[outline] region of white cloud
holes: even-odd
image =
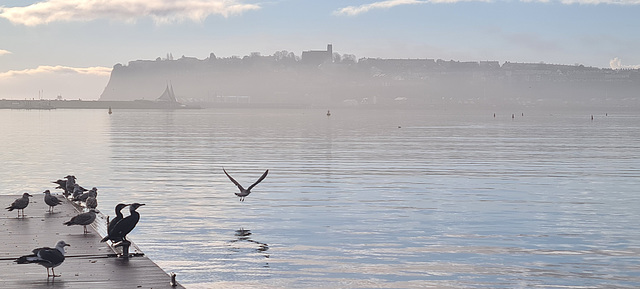
[[[610,68],[615,69],[640,69],[640,65],[622,65],[622,62],[620,58],[616,57],[614,59],[610,60]]]
[[[334,11],[333,15],[342,15],[353,16],[364,13],[368,12],[374,9],[387,9],[392,8],[396,6],[422,4],[428,3],[431,1],[406,0],[388,0],[386,1],[376,2],[368,4],[364,4],[359,6],[350,6],[338,9],[339,10]]]
[[[33,26],[60,21],[88,21],[98,19],[115,19],[134,23],[138,18],[150,17],[157,23],[166,23],[190,20],[198,22],[203,20],[210,15],[216,14],[225,17],[241,14],[246,11],[261,9],[259,5],[241,3],[235,0],[114,0],[49,0],[22,7],[0,7],[0,17],[8,19],[11,23]]]
[[[29,76],[50,74],[77,74],[84,75],[105,76],[109,76],[111,72],[112,68],[106,67],[97,67],[79,68],[63,66],[39,66],[39,67],[32,69],[16,70],[12,70],[5,72],[0,73],[0,80],[10,78],[24,76]]]
[[[0,56],[7,54],[11,54],[11,52],[6,50],[0,49]]]
[[[340,15],[353,16],[368,12],[377,9],[387,9],[403,5],[430,4],[441,4],[467,2],[496,2],[502,0],[424,0],[385,0],[357,6],[348,6],[334,11],[333,15]],[[567,5],[577,4],[592,5],[604,4],[617,5],[640,5],[640,0],[518,0],[521,2],[536,3],[534,2],[547,3],[559,3]]]

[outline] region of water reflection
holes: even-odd
[[[266,252],[269,248],[268,244],[253,240],[250,236],[252,235],[251,231],[243,228],[239,228],[241,229],[236,230],[234,234],[237,238],[228,242],[233,244],[232,249],[234,251],[241,251],[244,247],[241,243],[250,244],[249,248],[251,248],[257,252],[263,253],[264,258],[269,258],[269,254],[266,254]]]

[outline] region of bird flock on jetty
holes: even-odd
[[[96,221],[98,212],[97,187],[88,190],[79,185],[76,181],[76,176],[68,175],[64,178],[51,182],[58,185],[55,189],[62,189],[64,198],[53,195],[49,189],[44,191],[44,202],[48,207],[48,214],[54,214],[54,208],[66,201],[75,202],[84,208],[84,212],[78,214],[62,224],[68,226],[78,225],[83,227],[83,235],[87,235],[89,231],[87,227]],[[120,203],[115,206],[115,217],[110,222],[107,217],[107,234],[99,242],[105,242],[109,241],[116,247],[124,243],[130,244],[126,237],[135,227],[141,218],[137,209],[146,204],[139,203]],[[25,264],[32,263],[39,264],[47,269],[47,277],[61,277],[55,274],[54,269],[65,261],[65,248],[70,245],[63,240],[59,240],[54,248],[44,247],[33,249],[32,254],[21,256],[14,261],[19,264]],[[224,173],[240,191],[235,193],[242,203],[255,186],[265,179],[269,171],[268,169],[255,182],[245,189],[242,185],[229,175],[223,167]],[[5,208],[9,211],[17,210],[19,219],[25,217],[24,209],[28,207],[32,195],[24,192],[22,196]],[[121,211],[128,206],[130,214],[125,217]]]
[[[83,227],[83,235],[89,234],[88,226],[95,222],[97,218],[98,210],[97,193],[98,189],[94,187],[88,190],[76,183],[76,176],[69,175],[64,178],[52,182],[59,185],[55,189],[62,189],[64,198],[60,198],[52,194],[50,190],[44,190],[44,202],[48,207],[48,214],[54,214],[54,208],[65,201],[76,202],[77,205],[84,206],[85,211],[78,214],[62,224],[68,226],[78,225]],[[136,226],[140,218],[140,214],[136,211],[139,207],[145,205],[139,203],[125,204],[120,204],[116,205],[116,217],[107,224],[108,229],[107,236],[102,239],[101,242],[111,241],[116,246],[122,242],[127,242],[126,237]],[[65,259],[65,247],[72,246],[61,239],[54,248],[46,247],[37,248],[32,250],[32,254],[21,256],[14,261],[19,264],[35,263],[44,266],[47,270],[47,277],[60,277],[60,275],[56,275],[53,269],[63,263]],[[11,205],[5,208],[9,211],[18,210],[18,218],[25,218],[24,209],[28,206],[32,195],[28,193],[24,193],[21,198],[16,199]],[[126,217],[119,211],[128,206],[130,207],[130,214]]]

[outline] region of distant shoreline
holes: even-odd
[[[0,109],[34,109],[38,110],[61,109],[145,109],[198,109],[202,107],[194,105],[185,105],[180,103],[174,102],[150,101],[146,100],[124,101],[104,101],[94,100],[92,101],[76,100],[19,100],[2,99],[0,102]]]

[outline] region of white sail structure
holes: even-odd
[[[172,86],[169,84],[167,84],[167,86],[165,90],[161,96],[156,99],[156,101],[173,102],[177,102]]]

